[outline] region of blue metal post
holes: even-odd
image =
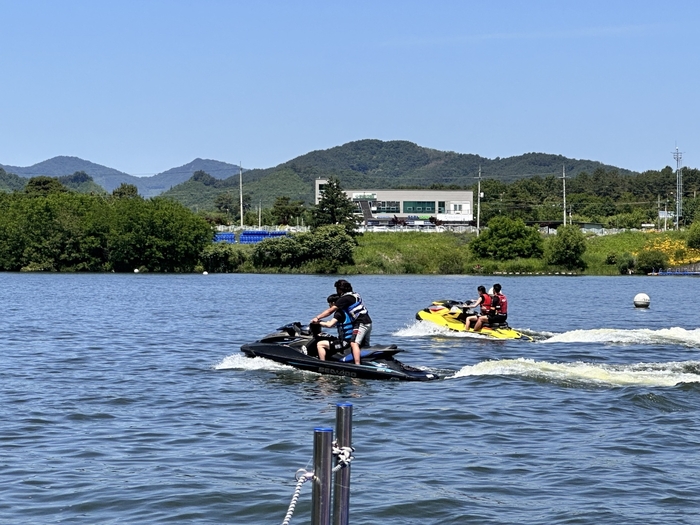
[[[334,480],[333,519],[333,525],[348,525],[349,521],[350,474],[350,466],[349,464],[335,472]],[[352,441],[352,411],[353,405],[350,403],[339,403],[336,407],[336,439],[338,448],[351,447]]]
[[[331,498],[333,429],[329,428],[314,428],[314,452],[313,456],[314,466],[314,474],[312,494],[312,516],[311,525],[330,525],[331,505]]]

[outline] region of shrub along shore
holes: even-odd
[[[522,220],[500,215],[491,219],[480,235],[461,233],[384,232],[358,233],[354,205],[343,193],[337,180],[329,179],[320,202],[310,211],[312,231],[267,239],[255,245],[214,243],[214,229],[210,223],[179,203],[164,198],[142,199],[134,186],[123,185],[110,195],[91,195],[72,192],[50,176],[29,179],[23,192],[0,193],[0,271],[93,272],[211,272],[365,274],[539,274],[570,273],[596,275],[645,274],[667,268],[679,267],[700,261],[700,220],[684,231],[650,232],[631,231],[609,236],[587,236],[575,225],[560,226],[555,235],[544,236],[535,228],[527,226]]]
[[[317,258],[292,257],[290,253],[299,254],[305,250],[291,245],[296,241],[286,240],[285,251],[272,251],[264,244],[275,241],[264,241],[257,245],[214,245],[206,250],[211,254],[215,252],[219,255],[205,260],[196,270],[215,272],[282,273],[334,273],[346,275],[375,274],[554,274],[598,275],[646,274],[654,270],[685,265],[700,261],[700,250],[687,247],[687,232],[680,231],[654,232],[633,231],[603,236],[588,236],[584,238],[585,248],[582,255],[583,267],[574,268],[548,263],[547,256],[505,259],[483,258],[474,254],[469,244],[475,239],[474,234],[402,232],[369,232],[355,237],[351,263],[348,259],[347,245],[340,247],[334,245],[342,236],[336,230],[333,235],[326,231],[321,242],[311,240],[314,236],[307,234],[311,248],[305,252]],[[546,253],[548,245],[556,236],[550,236],[544,240]],[[333,259],[333,255],[342,254],[343,263]],[[263,263],[263,253],[267,254],[267,262]]]

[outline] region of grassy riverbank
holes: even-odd
[[[399,233],[365,233],[357,239],[359,244],[355,251],[355,265],[340,267],[339,272],[345,274],[445,274],[542,273],[571,272],[564,268],[547,265],[543,259],[519,259],[503,261],[476,258],[471,253],[467,244],[474,236],[468,234],[403,232]],[[685,232],[626,232],[614,235],[588,237],[586,241],[587,248],[583,258],[587,265],[586,270],[577,270],[576,274],[597,275],[616,275],[620,273],[618,263],[626,257],[635,257],[641,250],[652,249],[662,251],[669,257],[670,265],[675,266],[700,261],[700,251],[688,249],[685,245]]]

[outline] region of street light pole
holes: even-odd
[[[242,229],[244,226],[243,198],[242,189],[242,162],[239,161],[239,189],[240,211],[240,225]]]
[[[477,211],[476,232],[478,238],[480,231],[480,209],[481,191],[480,187],[481,181],[481,166],[479,165],[478,179],[477,202]]]
[[[563,224],[565,227],[567,223],[566,216],[566,183],[565,185],[566,176],[565,165],[563,165],[563,173],[562,177],[563,183]]]

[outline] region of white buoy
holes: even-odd
[[[633,300],[634,304],[635,307],[640,308],[648,308],[650,304],[650,299],[648,295],[644,293],[640,293],[635,296]]]
[[[134,269],[134,273],[139,273],[139,269]]]
[[[208,275],[208,273],[209,272],[205,271],[204,270],[203,275]]]

